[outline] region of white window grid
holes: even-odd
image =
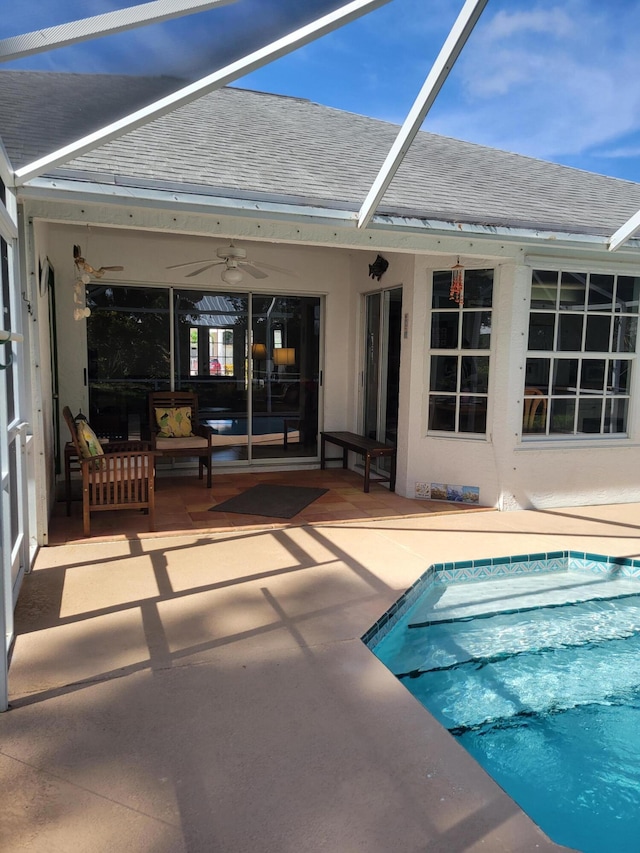
[[[556,277],[555,305],[546,307],[532,306],[529,313],[530,324],[533,317],[552,317],[553,336],[550,347],[542,349],[528,348],[525,378],[523,417],[523,436],[524,440],[547,437],[552,439],[603,436],[627,437],[631,394],[631,375],[636,358],[638,323],[638,299],[626,304],[626,311],[617,299],[619,278],[629,278],[629,274],[575,273],[559,271],[534,270],[532,274],[532,301],[535,274]],[[589,305],[588,296],[592,283],[592,275],[612,280],[611,301],[597,308]],[[571,305],[563,305],[563,274],[584,279],[584,300]],[[573,316],[581,319],[579,348],[562,349],[562,318]],[[589,349],[589,321],[598,318],[609,321],[607,348]],[[575,384],[562,391],[557,388],[556,378],[564,362],[570,366],[570,371],[575,377]],[[544,383],[531,383],[527,374],[529,366],[534,361],[547,362]],[[566,400],[566,416],[559,416],[565,427],[554,426],[554,410],[561,405]],[[590,373],[602,378],[601,388],[590,387]],[[584,428],[586,413],[591,414],[589,430]],[[625,348],[624,335],[633,340],[633,346]]]
[[[466,416],[469,423],[474,424],[473,406],[480,405],[486,415],[488,408],[490,364],[491,360],[490,348],[472,348],[465,344],[463,336],[466,325],[471,322],[481,327],[483,323],[487,324],[490,336],[493,310],[492,305],[483,305],[476,307],[452,304],[433,306],[429,316],[433,319],[434,315],[448,315],[457,320],[457,339],[454,346],[437,347],[430,346],[430,372],[428,423],[428,433],[469,438],[473,437],[482,438],[486,436],[486,419],[484,430],[465,429],[464,421]],[[438,390],[433,388],[436,369],[436,359],[455,359],[455,389],[447,390]],[[453,412],[453,429],[442,429],[433,415],[433,407],[437,399],[441,400],[450,399]],[[486,390],[468,390],[465,379],[472,370],[467,366],[474,363],[481,365],[486,371]],[[435,282],[437,276],[449,275],[450,271],[437,271],[433,273]],[[429,340],[432,344],[433,327],[431,327]],[[488,271],[493,277],[493,269]]]

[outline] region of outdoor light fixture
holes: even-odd
[[[273,350],[273,361],[276,366],[290,366],[295,364],[295,348],[277,348]]]
[[[389,262],[382,256],[378,254],[375,261],[371,264],[369,264],[369,277],[370,277],[379,281],[389,266]]]
[[[74,284],[74,302],[77,307],[74,308],[73,316],[76,321],[88,318],[91,313],[90,309],[86,306],[86,294],[85,285],[91,281],[90,276],[85,274],[77,278]]]

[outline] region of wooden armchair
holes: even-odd
[[[212,487],[211,465],[212,445],[212,430],[208,427],[199,424],[198,407],[198,398],[195,393],[184,391],[158,391],[149,393],[149,423],[152,447],[158,456],[190,458],[199,457],[199,479],[203,479],[203,469],[207,467],[207,489]]]
[[[523,432],[529,432],[534,431],[536,415],[540,415],[541,419],[540,426],[543,431],[546,424],[547,402],[541,390],[535,387],[526,387],[524,391],[525,395],[523,414]]]
[[[155,531],[154,470],[154,455],[148,442],[133,441],[129,442],[112,442],[105,446],[107,451],[89,455],[86,441],[81,440],[76,422],[69,408],[64,406],[63,415],[69,429],[82,475],[83,527],[85,536],[90,536],[90,517],[93,512],[109,510],[132,509],[142,509],[149,514],[149,531]]]

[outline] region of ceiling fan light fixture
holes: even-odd
[[[246,260],[247,254],[245,248],[237,247],[232,243],[228,246],[224,246],[217,249],[216,253],[218,257],[227,262],[236,262]]]
[[[243,275],[241,271],[236,268],[233,267],[225,269],[222,273],[222,280],[229,284],[234,285],[240,283],[243,279]]]

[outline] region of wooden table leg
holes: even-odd
[[[365,453],[365,463],[364,486],[364,492],[368,494],[370,487],[370,473],[371,457],[369,453]]]
[[[71,516],[71,452],[66,444],[65,446],[64,455],[65,479],[66,512],[67,516]]]

